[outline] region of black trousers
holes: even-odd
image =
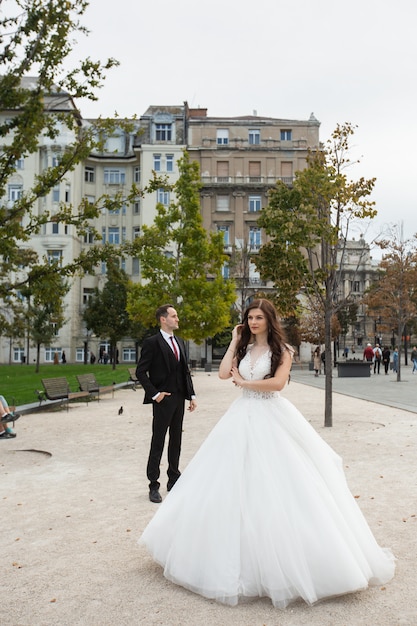
[[[150,490],[159,489],[160,465],[165,443],[166,435],[169,430],[168,451],[168,487],[173,486],[180,475],[179,463],[181,448],[183,420],[185,407],[185,399],[183,394],[175,393],[170,396],[166,396],[160,403],[153,402],[153,414],[152,435],[151,444],[147,467],[147,474]]]

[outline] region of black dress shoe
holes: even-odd
[[[156,489],[152,490],[150,490],[149,494],[149,498],[151,502],[156,503],[160,503],[162,502],[162,498],[158,490]]]

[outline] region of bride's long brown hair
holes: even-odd
[[[236,350],[236,354],[238,365],[244,357],[246,353],[248,344],[253,340],[252,334],[249,328],[248,319],[249,312],[254,309],[260,309],[265,315],[267,322],[268,329],[267,338],[271,353],[271,373],[264,378],[273,377],[282,360],[282,352],[286,342],[286,336],[279,320],[277,312],[273,304],[269,301],[265,299],[257,299],[252,301],[245,311],[242,322],[243,326],[237,346]]]

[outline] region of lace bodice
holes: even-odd
[[[266,375],[270,373],[271,365],[271,353],[269,349],[262,353],[253,363],[251,359],[251,350],[252,346],[249,346],[245,356],[239,364],[239,372],[242,377],[247,380],[262,380]],[[264,392],[246,389],[243,389],[243,396],[246,397],[262,399],[267,399],[280,396],[278,391]]]

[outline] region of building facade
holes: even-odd
[[[250,258],[264,242],[264,235],[256,224],[260,211],[268,203],[268,192],[279,178],[291,186],[296,171],[305,168],[308,151],[319,147],[319,123],[313,115],[306,121],[276,119],[254,115],[233,118],[209,117],[206,109],[192,109],[185,104],[172,106],[150,106],[139,119],[131,121],[131,130],[117,129],[105,139],[99,151],[93,153],[66,176],[50,194],[38,201],[37,211],[50,211],[52,217],[60,202],[76,208],[84,201],[94,202],[102,198],[110,199],[110,204],[104,202],[98,218],[92,221],[91,227],[101,234],[102,241],[116,245],[135,239],[144,225],[154,222],[157,202],[168,205],[174,199],[164,188],[123,202],[121,208],[111,209],[111,197],[126,197],[133,183],[144,189],[154,173],[165,175],[172,184],[178,179],[178,160],[186,148],[192,160],[199,162],[201,174],[201,208],[204,228],[223,232],[225,251],[231,258],[236,251],[240,254],[240,264],[226,264],[224,270],[226,278],[232,270],[240,292],[237,296],[237,306],[242,309],[254,292],[272,287],[262,283]],[[82,320],[83,310],[97,287],[101,288],[106,280],[106,268],[104,263],[94,275],[73,278],[71,288],[65,299],[67,323],[57,331],[56,340],[49,346],[42,346],[41,363],[53,362],[55,352],[60,356],[64,350],[68,362],[86,362],[92,352],[96,357],[109,348],[105,338],[93,337],[87,330]],[[22,159],[8,185],[6,202],[12,202],[22,192],[31,188],[36,174],[52,164],[75,138],[63,125],[53,142],[40,137],[38,151]],[[40,255],[66,263],[93,244],[93,236],[88,232],[80,238],[70,226],[52,220],[29,243]],[[12,346],[2,337],[0,344],[0,362],[20,362],[23,358],[34,361],[36,351],[27,341],[15,340]],[[118,347],[120,362],[133,363],[137,357],[137,346],[133,338],[126,337]],[[124,258],[121,264],[134,283],[141,280],[138,258]],[[60,95],[60,101],[68,112],[75,111],[73,101]],[[95,120],[80,120],[80,124],[91,125]]]

